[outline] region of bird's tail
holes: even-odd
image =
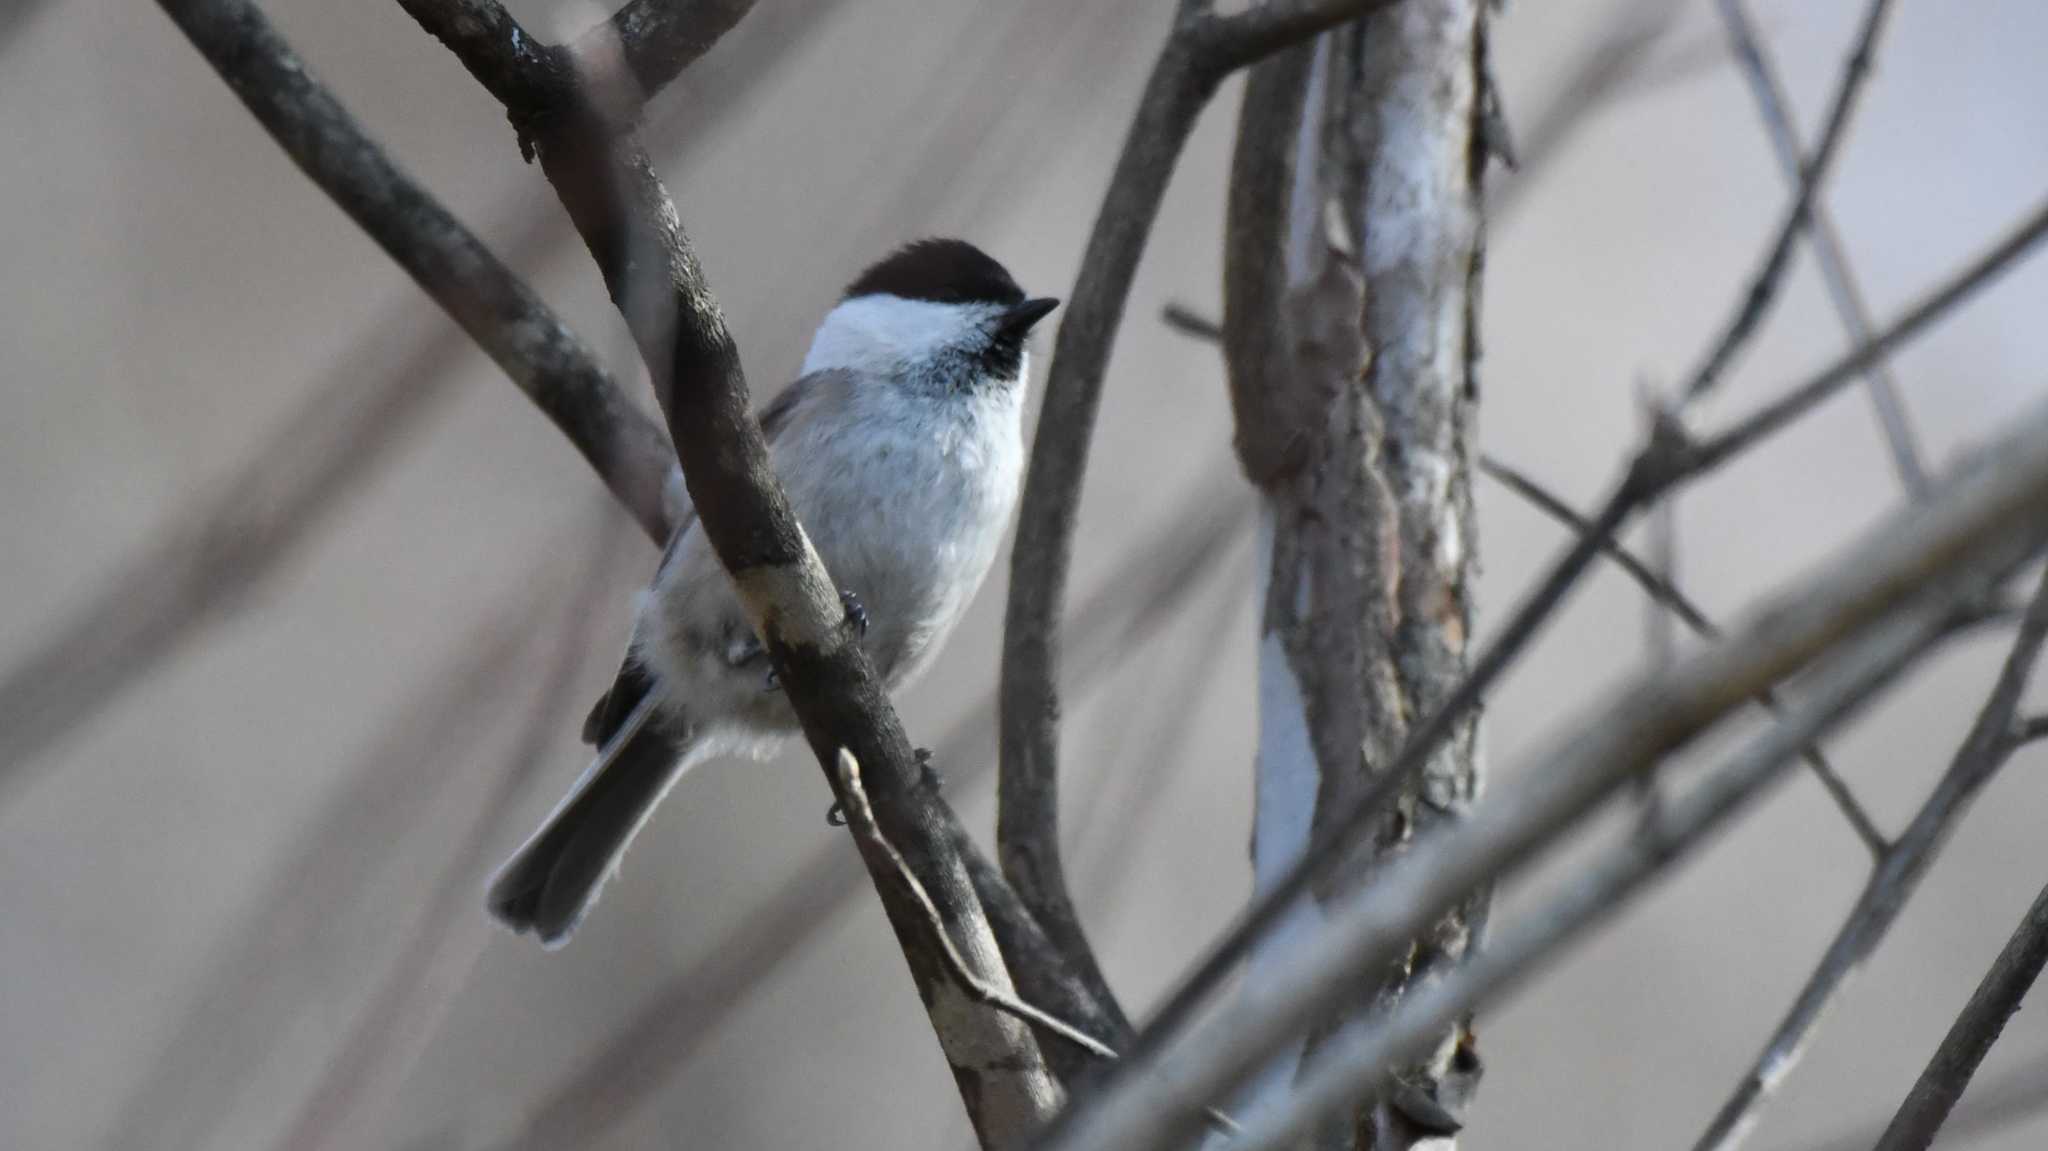
[[[624,851],[666,792],[702,754],[701,740],[677,737],[652,719],[656,703],[651,694],[639,703],[542,826],[491,878],[487,892],[490,914],[516,933],[534,932],[550,949],[564,944],[596,901],[603,885],[617,870]]]

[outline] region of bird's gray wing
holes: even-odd
[[[652,675],[629,649],[610,689],[596,703],[586,719],[581,735],[586,743],[604,748],[655,686]],[[766,441],[771,445],[794,425],[795,416],[807,398],[814,398],[831,389],[852,388],[851,374],[841,370],[814,372],[801,376],[776,394],[757,414]],[[672,562],[684,538],[698,526],[694,508],[675,525],[656,571],[664,570]]]

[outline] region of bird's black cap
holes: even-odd
[[[986,303],[1009,307],[1025,302],[1024,292],[1001,264],[970,243],[956,239],[924,239],[908,244],[865,270],[846,290],[844,298],[884,293],[907,299],[946,303]]]

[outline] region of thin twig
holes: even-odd
[[[1636,582],[1652,601],[1704,639],[1721,639],[1722,631],[1672,580],[1655,572],[1610,536],[1603,545],[1603,553]],[[1802,749],[1802,756],[1855,834],[1876,859],[1880,859],[1890,845],[1860,801],[1817,745]],[[1575,533],[1590,534],[1590,525],[1576,510],[1525,473],[1493,457],[1481,455],[1480,469]],[[1782,718],[1782,708],[1775,691],[1768,690],[1755,697],[1760,706]]]
[[[2009,743],[2013,750],[2048,737],[2048,716],[2034,716],[2018,722],[2009,737]]]
[[[1801,165],[1795,196],[1739,306],[1718,340],[1712,345],[1681,391],[1682,402],[1691,403],[1715,387],[1732,358],[1752,337],[1775,299],[1796,238],[1806,225],[1818,193],[1847,134],[1846,127],[1870,71],[1876,42],[1892,6],[1892,0],[1870,0],[1853,49],[1843,67],[1822,133],[1810,157]]]
[[[1097,215],[1057,336],[1020,507],[1004,630],[1001,682],[1002,729],[997,842],[1002,870],[1054,943],[1099,997],[1113,998],[1089,945],[1067,888],[1058,835],[1058,637],[1072,557],[1076,517],[1108,360],[1143,250],[1177,159],[1201,110],[1230,71],[1362,13],[1389,0],[1272,0],[1230,17],[1216,16],[1202,0],[1180,0],[1174,26],[1151,71]]]
[[[1931,1144],[1973,1078],[1974,1074],[2048,961],[2048,887],[2042,890],[1953,1024],[1873,1151],[1922,1151]]]
[[[1694,1146],[1696,1151],[1734,1151],[1754,1129],[1760,1110],[1798,1062],[1836,993],[1885,937],[1971,801],[2010,756],[2012,719],[2048,634],[2048,573],[2044,573],[1997,679],[1945,773],[1915,817],[1885,855],[1809,979],[1741,1081]]]
[[[1719,0],[1719,7],[1736,60],[1741,64],[1785,177],[1797,186],[1801,179],[1801,148],[1784,85],[1742,0]],[[1871,340],[1876,326],[1827,206],[1816,202],[1810,206],[1807,234],[1834,307],[1853,347]],[[1909,496],[1916,499],[1926,490],[1927,477],[1916,439],[1888,359],[1878,358],[1863,376],[1896,470]]]
[[[1356,973],[1393,960],[1394,952],[1466,895],[1531,857],[1638,772],[1685,744],[1745,697],[1782,678],[1945,584],[1979,585],[2015,567],[2039,548],[2048,530],[2037,509],[2048,494],[2048,407],[2041,407],[1922,503],[1893,514],[1826,570],[1756,614],[1742,632],[1621,693],[1569,740],[1535,759],[1542,768],[1506,775],[1511,784],[1440,835],[1426,837],[1343,906],[1324,903],[1327,919],[1318,944],[1278,957],[1266,993],[1239,996],[1199,1025],[1152,1026],[1097,1098],[1079,1102],[1060,1125],[1059,1151],[1136,1149],[1177,1132],[1201,1106],[1224,1095],[1282,1045],[1356,992]]]
[[[1808,379],[1783,392],[1780,397],[1716,435],[1699,441],[1686,465],[1687,476],[1706,473],[1779,430],[1857,378],[1864,371],[1924,332],[1928,327],[2007,272],[2048,234],[2048,198],[2042,200],[2003,237],[1913,304],[1887,328]]]
[[[861,784],[857,759],[843,750],[837,764],[847,822],[855,837],[888,860],[900,882],[927,914],[927,930],[934,936],[960,984],[981,1001],[1006,1012],[1028,1024],[1048,1032],[1102,1060],[1115,1061],[1120,1057],[1114,1049],[1070,1024],[991,985],[974,973],[948,937],[936,908],[907,863],[880,830]],[[1212,1107],[1205,1112],[1213,1127],[1233,1136],[1242,1130],[1235,1121]]]

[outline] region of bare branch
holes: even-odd
[[[562,431],[650,535],[664,537],[668,528],[661,493],[673,456],[659,431],[624,395],[577,336],[524,284],[372,142],[256,9],[243,0],[161,0],[161,5],[297,165],[436,300]]]
[[[1748,342],[1772,303],[1787,267],[1794,240],[1806,225],[1817,195],[1846,136],[1846,127],[1869,72],[1877,38],[1892,7],[1892,0],[1870,0],[1857,39],[1840,77],[1822,133],[1810,157],[1801,167],[1795,196],[1735,315],[1683,387],[1681,401],[1690,403],[1713,388],[1736,353]]]
[[[569,47],[573,55],[582,56],[616,42],[638,90],[648,98],[661,90],[720,40],[752,9],[756,0],[632,0],[612,16],[607,26],[591,30]]]
[[[2017,722],[2009,738],[2014,750],[2026,745],[2048,737],[2048,716],[2033,716]]]
[[[1209,15],[1185,28],[1191,45],[1205,66],[1224,74],[1253,64],[1262,59],[1395,2],[1391,0],[1261,0],[1229,16]]]
[[[859,877],[846,867],[838,847],[819,847],[790,877],[783,887],[702,961],[673,975],[626,1027],[551,1092],[500,1151],[548,1151],[575,1142],[592,1143],[632,1116],[665,1081],[666,1074],[694,1054],[699,1043],[787,961],[807,953],[807,944],[859,890]],[[1084,698],[1172,621],[1193,591],[1204,585],[1222,551],[1245,536],[1250,524],[1249,504],[1234,474],[1204,485],[1165,520],[1174,526],[1164,537],[1147,541],[1077,609],[1067,630],[1072,656],[1062,665],[1063,689]],[[938,742],[935,761],[962,765],[951,784],[956,795],[972,794],[994,766],[972,751],[995,725],[995,699],[985,698]],[[1013,949],[1003,910],[983,896],[1025,999],[1059,1005],[1066,993],[1031,984],[1056,972]],[[1128,1023],[1091,1020],[1083,1011],[1062,1007],[1060,1013],[1126,1045]],[[967,856],[981,892],[984,862]]]
[[[1174,28],[1153,67],[1100,207],[1057,336],[1020,508],[1004,630],[1001,697],[1002,728],[997,843],[1002,869],[1039,923],[1100,999],[1113,1001],[1067,890],[1059,843],[1057,757],[1059,626],[1072,559],[1074,525],[1108,359],[1138,265],[1172,172],[1199,113],[1228,72],[1386,0],[1272,0],[1237,16],[1216,17],[1198,0],[1182,0]]]
[[[1758,104],[1784,175],[1797,187],[1802,179],[1801,148],[1784,86],[1741,0],[1719,0],[1719,7],[1732,46]],[[1876,328],[1827,206],[1814,201],[1810,206],[1807,233],[1825,284],[1853,347],[1870,342]],[[1897,382],[1886,359],[1878,358],[1867,370],[1864,380],[1901,480],[1910,497],[1917,498],[1926,489],[1927,477]]]
[[[2048,1105],[2048,1055],[2037,1055],[2022,1065],[1978,1082],[1942,1128],[1948,1142],[1960,1146],[1970,1140],[1998,1132],[2038,1117]],[[1804,1151],[1868,1151],[1882,1136],[1884,1126],[1875,1124],[1804,1146]]]
[[[1494,930],[1486,947],[1443,980],[1422,986],[1362,1028],[1341,1034],[1305,1072],[1281,1112],[1264,1117],[1232,1151],[1273,1151],[1290,1146],[1320,1118],[1385,1089],[1391,1073],[1454,1022],[1532,978],[1564,946],[1615,915],[1650,882],[1681,861],[1732,817],[1763,796],[1800,745],[1809,743],[1848,716],[1944,634],[1955,613],[1953,597],[1945,604],[1925,605],[1888,624],[1836,660],[1808,702],[1719,771],[1678,799],[1649,808],[1635,833],[1576,876],[1559,892],[1506,928]]]
[[[1609,536],[1600,549],[1625,573],[1630,576],[1655,603],[1703,638],[1720,639],[1722,630],[1668,578],[1659,575]],[[1881,859],[1890,844],[1817,744],[1801,750],[1801,755],[1857,836],[1876,859]],[[1590,534],[1591,525],[1569,505],[1520,470],[1483,454],[1479,461],[1482,470],[1575,533]],[[1767,690],[1756,697],[1758,703],[1773,714],[1783,716],[1775,691]]]
[[[1969,1084],[1981,1062],[2048,962],[2048,888],[2044,888],[1995,960],[1904,1101],[1874,1151],[1921,1151],[1930,1146]]]
[[[2012,268],[2048,234],[2048,199],[2043,200],[2005,236],[1921,299],[1881,333],[1730,428],[1699,443],[1686,467],[1691,475],[1711,470],[1798,418],[1892,352],[1923,333],[1925,329]]]
[[[1695,1151],[1734,1151],[1754,1128],[1759,1111],[1797,1063],[1826,1010],[1846,980],[1876,948],[1896,920],[1969,803],[2010,756],[2013,716],[2048,634],[2048,573],[2044,573],[1994,686],[1939,783],[1878,866],[1811,976],[1751,1067],[1695,1145]]]
[[[1867,633],[1898,609],[1960,582],[1972,589],[2025,561],[2048,535],[2038,502],[2048,496],[2048,407],[2040,409],[1921,504],[1892,516],[1825,571],[1778,599],[1729,640],[1623,692],[1572,738],[1533,760],[1542,767],[1506,775],[1513,783],[1445,833],[1427,838],[1345,904],[1325,904],[1327,920],[1315,947],[1305,947],[1273,974],[1270,994],[1238,997],[1201,1025],[1155,1028],[1113,1073],[1112,1088],[1072,1109],[1051,1146],[1067,1151],[1145,1148],[1184,1130],[1190,1117],[1355,990],[1355,973],[1383,962],[1459,899],[1529,858],[1630,778],[1686,743],[1737,703],[1853,637]]]
[[[1468,709],[1476,705],[1570,593],[1609,538],[1638,509],[1719,466],[1783,428],[1851,380],[1876,357],[1908,341],[2009,268],[2048,233],[2048,199],[2011,233],[1907,311],[1891,328],[1790,390],[1786,395],[1716,436],[1694,444],[1677,427],[1666,427],[1635,457],[1618,485],[1587,522],[1589,526],[1553,562],[1535,588],[1520,601],[1459,686],[1428,719],[1414,727],[1398,758],[1357,801],[1330,837],[1318,840],[1291,871],[1254,902],[1158,1008],[1133,1054],[1146,1053],[1151,1036],[1178,1028],[1258,941],[1270,933],[1289,907],[1344,854],[1344,845],[1401,793]]]
[[[208,629],[255,601],[250,592],[281,569],[331,512],[364,483],[456,384],[455,368],[472,343],[458,326],[415,324],[417,310],[409,299],[365,327],[376,335],[344,355],[272,441],[220,486],[218,494],[179,516],[179,525],[129,563],[56,628],[50,640],[0,677],[0,790],[11,784],[16,769],[97,715]],[[702,129],[737,103],[803,41],[827,4],[815,1],[797,21],[780,8],[743,30],[737,50],[707,65],[692,102],[666,111],[650,130],[681,140],[664,153],[670,162],[689,154]],[[504,247],[517,267],[543,264],[573,234],[558,214],[517,211]],[[642,420],[667,460],[666,435]]]
[[[892,828],[892,837],[931,869],[926,878],[986,978],[1007,978],[953,847],[950,811],[923,795],[910,747],[858,645],[847,636],[837,596],[770,472],[734,348],[665,195],[637,143],[579,138],[582,123],[553,125],[541,139],[544,165],[556,162],[580,179],[563,197],[621,303],[630,298],[617,265],[646,244],[619,243],[612,211],[620,191],[631,191],[638,212],[626,240],[655,233],[673,287],[674,323],[650,335],[644,314],[627,314],[648,358],[668,414],[701,523],[734,577],[742,600],[822,761],[845,745],[882,770],[881,779],[911,826]],[[537,301],[367,141],[255,9],[238,0],[162,0],[166,10],[293,155],[419,279],[438,272],[457,285],[467,279],[504,287],[506,297],[455,315],[514,375],[529,365],[588,365],[589,356],[558,321],[535,327]],[[1004,1017],[958,1011],[936,1028],[957,1068],[971,1115],[990,1146],[1014,1141],[1049,1114],[1059,1098],[1027,1029]],[[947,977],[935,956],[907,947],[906,954],[927,993]],[[1018,1074],[985,1078],[973,1070],[991,1056],[1015,1061]],[[465,257],[449,268],[444,254],[451,249]],[[1023,1097],[1009,1090],[1020,1083],[1032,1087]],[[670,387],[681,374],[692,386]],[[544,370],[536,380],[558,386]]]

